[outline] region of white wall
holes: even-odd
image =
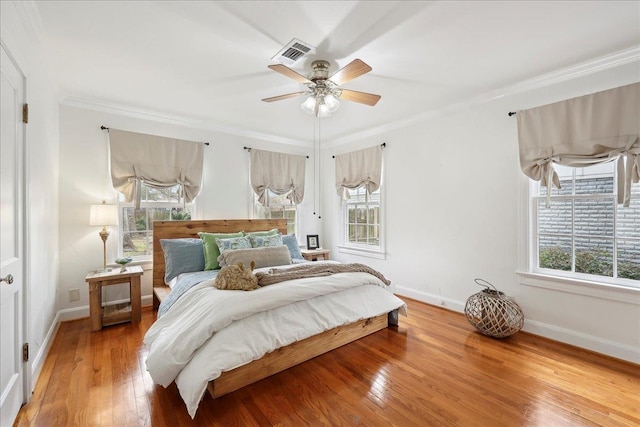
[[[29,121],[25,130],[26,144],[26,238],[27,261],[26,292],[29,301],[26,316],[26,338],[30,345],[30,374],[33,385],[42,364],[55,330],[57,277],[58,273],[58,193],[57,178],[59,170],[58,163],[58,97],[57,86],[50,72],[51,65],[47,58],[44,46],[38,36],[40,22],[32,4],[19,2],[4,2],[0,3],[1,43],[15,60],[26,77],[26,96],[30,109]]]
[[[252,214],[250,203],[251,191],[249,185],[249,155],[244,146],[293,154],[310,156],[307,165],[305,201],[300,207],[301,217],[299,235],[319,232],[318,225],[311,214],[313,203],[312,146],[278,144],[253,138],[230,135],[200,128],[164,123],[156,120],[139,118],[125,112],[120,114],[97,108],[83,108],[63,104],[60,109],[60,268],[59,307],[63,311],[65,319],[88,316],[88,289],[84,279],[87,273],[102,266],[102,243],[98,233],[100,228],[89,226],[89,205],[105,200],[114,204],[117,196],[112,187],[109,173],[108,144],[108,133],[100,129],[101,125],[119,129],[196,141],[211,142],[205,151],[202,191],[196,200],[196,214],[192,217],[206,219],[228,219],[249,218]],[[127,298],[128,291],[125,287],[112,286],[105,290],[105,301],[111,301]],[[148,264],[142,282],[142,291],[144,303],[150,304],[152,273]],[[107,243],[107,262],[111,264],[117,255],[117,232],[113,229]],[[80,301],[69,301],[69,289],[80,289]]]
[[[560,291],[522,285],[521,277],[516,273],[522,262],[518,257],[526,231],[526,218],[518,217],[522,207],[522,188],[526,188],[527,179],[519,167],[516,117],[508,117],[507,112],[529,108],[638,81],[640,66],[635,63],[474,106],[375,136],[323,150],[323,159],[331,160],[331,155],[386,142],[384,153],[384,217],[387,257],[381,260],[340,253],[337,246],[341,241],[339,200],[329,179],[324,187],[324,245],[330,247],[334,258],[346,262],[365,262],[377,268],[390,278],[399,294],[462,312],[466,299],[481,289],[474,282],[474,278],[484,278],[517,300],[526,316],[525,330],[640,363],[640,298],[638,292],[615,295],[624,302]],[[324,176],[333,177],[333,161],[325,161]]]

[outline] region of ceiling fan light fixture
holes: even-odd
[[[317,103],[314,94],[311,94],[301,105],[301,109],[306,113],[311,114],[315,114],[316,112],[316,105]]]
[[[339,100],[332,94],[330,93],[331,94],[327,94],[324,98],[324,103],[327,107],[330,113],[334,113],[335,112],[339,109],[341,104]]]

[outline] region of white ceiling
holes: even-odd
[[[344,101],[340,110],[322,123],[323,140],[358,134],[483,97],[539,76],[640,45],[640,1],[551,1],[547,2],[505,1],[438,2],[334,1],[237,1],[36,1],[48,44],[53,54],[62,93],[67,100],[117,106],[174,116],[216,127],[292,140],[313,140],[313,118],[300,110],[301,97],[266,104],[260,99],[303,90],[304,86],[267,68],[275,54],[294,37],[317,47],[317,53],[292,67],[306,76],[312,59],[329,59],[333,72],[358,57],[370,65],[373,71],[345,84],[344,88],[380,94],[383,99],[374,107]]]

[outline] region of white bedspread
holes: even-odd
[[[288,281],[247,292],[241,291],[219,290],[211,286],[211,282],[204,282],[196,286],[180,298],[168,312],[154,323],[147,333],[144,342],[148,346],[147,369],[155,382],[167,386],[175,380],[190,415],[194,417],[208,382],[220,376],[221,372],[233,369],[257,359],[270,351],[335,327],[389,312],[398,308],[405,314],[405,304],[389,292],[381,281],[366,273],[339,273],[331,276]]]

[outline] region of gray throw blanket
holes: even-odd
[[[312,277],[317,277],[326,276],[338,273],[351,272],[363,272],[371,274],[389,286],[391,282],[387,279],[379,272],[363,264],[356,263],[344,264],[306,263],[295,267],[283,269],[270,269],[266,272],[256,272],[255,274],[258,278],[258,285],[265,286],[289,280]]]

